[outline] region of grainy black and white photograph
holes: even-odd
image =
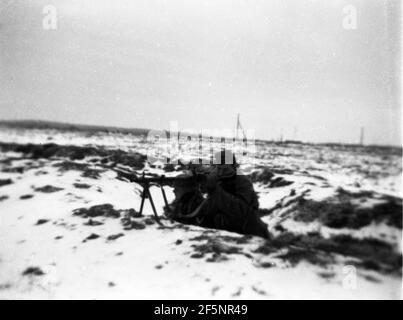
[[[402,213],[401,16],[401,0],[0,0],[0,300],[86,300],[101,299],[160,300],[230,300],[224,305],[207,306],[197,310],[164,305],[154,307],[153,315],[226,314],[247,315],[245,300],[368,300],[398,300],[402,299]]]

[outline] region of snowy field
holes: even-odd
[[[253,166],[244,162],[240,168],[250,176],[259,195],[262,218],[269,226],[273,238],[268,240],[221,231],[183,225],[163,219],[164,228],[154,221],[149,203],[145,207],[145,215],[139,218],[132,209],[139,210],[141,186],[117,179],[114,167],[123,166],[141,172],[176,175],[180,173],[180,167],[166,174],[167,167],[153,167],[146,162],[144,155],[148,147],[143,138],[132,134],[0,127],[0,298],[5,299],[104,299],[375,299],[401,299],[402,279],[401,267],[402,207],[401,189],[402,161],[401,149],[393,148],[323,145],[258,143]],[[163,199],[156,186],[152,191],[158,212],[163,213]],[[166,187],[168,200],[173,201],[172,188]]]

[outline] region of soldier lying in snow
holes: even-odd
[[[267,226],[258,216],[258,199],[251,182],[246,176],[237,174],[237,166],[235,156],[229,151],[223,151],[216,154],[212,165],[207,174],[203,175],[204,178],[199,185],[181,181],[174,185],[175,199],[169,207],[167,214],[172,219],[185,223],[193,224],[205,227],[225,230],[245,234],[255,235],[267,238],[269,237]],[[208,194],[206,200],[202,196],[203,192]]]

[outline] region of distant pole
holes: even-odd
[[[238,141],[239,137],[239,131],[242,131],[242,135],[243,141],[246,145],[246,141],[247,139],[245,131],[242,125],[241,126],[240,118],[240,114],[238,113],[237,117],[236,134],[236,138]]]
[[[238,133],[240,125],[240,115],[238,112],[237,116],[236,131],[236,139],[237,141],[239,137]]]

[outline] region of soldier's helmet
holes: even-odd
[[[217,173],[219,177],[223,179],[229,178],[236,177],[238,164],[237,164],[235,156],[232,152],[232,151],[225,149],[219,152],[218,152],[214,155],[213,164],[217,169]]]
[[[238,165],[237,164],[235,156],[231,150],[224,149],[214,154],[213,163],[215,165],[231,165],[236,167]]]

